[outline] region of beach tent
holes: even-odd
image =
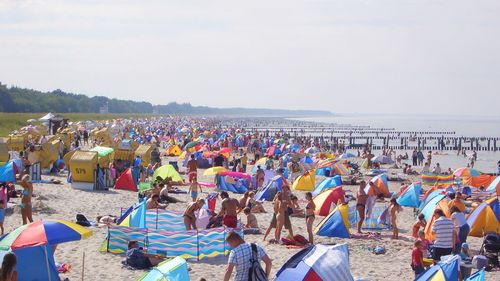
[[[48,121],[55,117],[55,115],[49,112],[50,113],[48,113],[44,116],[38,119],[40,121]]]
[[[459,256],[456,255],[446,260],[438,262],[437,264],[431,267],[422,273],[415,281],[454,281],[458,280],[458,273],[460,269],[459,265],[460,261]]]
[[[331,207],[334,203],[336,205],[339,203],[345,203],[345,193],[341,186],[340,186],[324,191],[315,197],[313,200],[316,206],[315,215],[326,216],[330,213]]]
[[[366,194],[371,195],[376,195],[383,194],[385,198],[390,198],[391,196],[390,191],[389,193],[389,188],[387,180],[387,175],[385,174],[381,174],[379,175],[374,177],[369,181],[373,183],[374,183],[375,187],[379,190],[378,191],[369,184],[366,185],[365,190],[364,190]]]
[[[372,159],[372,162],[376,163],[385,164],[392,164],[394,162],[391,157],[383,155],[379,155]]]
[[[47,245],[40,246],[37,246],[20,249],[12,251],[16,256],[17,259],[16,270],[18,274],[18,280],[29,281],[47,280],[56,281],[60,280],[54,259],[51,247]],[[0,260],[2,260],[7,252],[8,251],[0,251]]]
[[[294,182],[292,186],[293,189],[296,190],[309,191],[313,191],[315,187],[315,174],[314,170],[312,171],[307,171],[302,175],[298,177],[297,178]]]
[[[357,157],[353,154],[351,153],[347,153],[347,152],[342,154],[337,158],[340,159],[345,159]]]
[[[129,207],[117,221],[116,224],[121,226],[132,227],[142,228],[146,228],[146,199],[141,202],[135,203],[133,206]]]
[[[497,176],[490,184],[486,190],[487,192],[496,193],[497,196],[500,196],[500,176]]]
[[[180,257],[174,257],[176,258],[165,261],[161,263],[157,266],[147,273],[143,274],[137,281],[189,281],[188,266],[186,260]]]
[[[444,198],[440,200],[435,204],[431,202],[424,208],[424,212],[425,210],[424,216],[427,222],[426,226],[424,230],[426,239],[433,241],[435,240],[435,236],[432,232],[432,228],[435,221],[435,218],[433,214],[435,209],[440,209],[444,212],[445,216],[449,218],[451,216],[449,207],[448,206],[448,199]]]
[[[342,180],[340,176],[333,176],[335,177],[327,178],[326,178],[317,185],[312,193],[313,196],[315,196],[319,194],[325,190],[326,189],[331,188],[342,185]]]
[[[349,208],[348,204],[341,204],[336,207],[333,211],[318,224],[314,230],[314,234],[321,236],[331,237],[348,238],[350,237],[349,233],[348,220],[348,214]]]
[[[169,156],[180,156],[183,152],[179,146],[177,145],[172,145],[167,149],[166,154]]]
[[[465,280],[467,281],[484,281],[485,279],[485,277],[484,268],[482,269],[477,271],[471,275]]]
[[[274,177],[264,186],[256,193],[255,198],[256,200],[260,201],[264,200],[268,201],[272,201],[277,192],[281,191],[283,186],[284,180],[282,176],[279,175]]]
[[[274,280],[279,281],[290,281],[288,280],[301,281],[333,280],[340,281],[353,281],[353,278],[349,268],[349,253],[347,244],[342,244],[330,246],[318,244],[301,250],[290,258],[281,268],[277,273]]]
[[[308,156],[306,156],[301,159],[300,164],[304,170],[313,170],[315,167],[314,161]]]
[[[244,193],[248,190],[249,186],[249,184],[246,178],[238,177],[237,176],[223,175],[222,176],[222,172],[215,177],[217,188],[218,189],[222,191],[227,191],[235,193],[240,193],[240,194]]]
[[[500,206],[498,198],[491,198],[482,203],[475,208],[467,218],[467,222],[470,227],[469,235],[476,237],[483,237],[485,233],[494,232],[500,234]]]
[[[167,164],[162,166],[155,170],[153,176],[153,181],[154,179],[155,181],[158,176],[162,179],[164,180],[169,177],[171,178],[173,182],[182,182],[183,180],[182,178],[173,165],[169,164]]]
[[[418,208],[420,204],[420,195],[422,186],[421,183],[413,183],[405,189],[399,196],[397,200],[397,203],[402,206]]]
[[[15,174],[14,163],[11,161],[10,161],[1,166],[0,169],[0,182],[15,182]]]
[[[133,169],[129,168],[122,173],[116,181],[115,185],[115,189],[127,190],[134,191],[138,191],[136,182],[132,174],[132,170]]]

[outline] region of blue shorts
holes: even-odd
[[[191,198],[197,198],[198,194],[198,192],[196,191],[191,191]]]
[[[0,209],[0,223],[3,223],[5,219],[5,209],[1,208]]]

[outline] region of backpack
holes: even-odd
[[[251,249],[252,253],[250,261],[251,265],[249,269],[248,276],[248,280],[251,281],[268,281],[268,279],[266,275],[259,262],[259,258],[256,244],[252,243],[251,244]]]
[[[76,223],[82,226],[87,227],[91,226],[91,224],[85,216],[81,214],[77,214],[76,217]]]

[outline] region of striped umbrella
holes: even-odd
[[[0,241],[0,250],[6,251],[20,249],[28,247],[47,245],[54,245],[66,242],[75,241],[88,238],[88,237],[92,236],[93,232],[77,224],[63,220],[40,220],[20,227],[8,234],[5,238]]]
[[[481,174],[481,172],[475,169],[466,167],[461,167],[463,168],[459,168],[453,172],[453,176],[454,175],[457,177],[473,177],[480,176]]]

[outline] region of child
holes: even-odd
[[[398,239],[399,231],[398,233],[397,220],[397,213],[401,211],[402,209],[402,207],[397,203],[396,198],[393,198],[390,200],[389,211],[391,218],[391,225],[393,229],[393,232],[392,239]]]
[[[470,258],[469,247],[467,243],[463,243],[461,246],[461,252],[459,254],[462,260],[462,261],[469,260]]]
[[[428,253],[431,242],[425,238],[425,232],[422,230],[421,229],[418,233],[418,240],[421,241],[422,249],[425,252],[423,253]]]
[[[420,240],[416,240],[414,243],[414,247],[412,251],[412,260],[411,267],[415,274],[415,278],[417,278],[424,270],[423,255],[421,247],[422,247],[422,244]]]
[[[244,214],[245,214],[247,219],[247,223],[244,225],[246,229],[247,228],[251,228],[258,229],[258,225],[256,216],[255,215],[251,213],[251,209],[247,207],[243,209]]]
[[[418,216],[418,220],[413,224],[413,232],[412,236],[415,238],[416,238],[420,237],[418,235],[420,227],[424,228],[425,230],[426,222],[425,218],[423,214],[419,214]]]
[[[201,191],[199,192],[203,192],[200,185],[197,183],[197,179],[198,178],[194,177],[192,178],[192,182],[189,188],[188,193],[190,193],[192,200],[192,202],[196,202],[198,193],[198,189]]]

